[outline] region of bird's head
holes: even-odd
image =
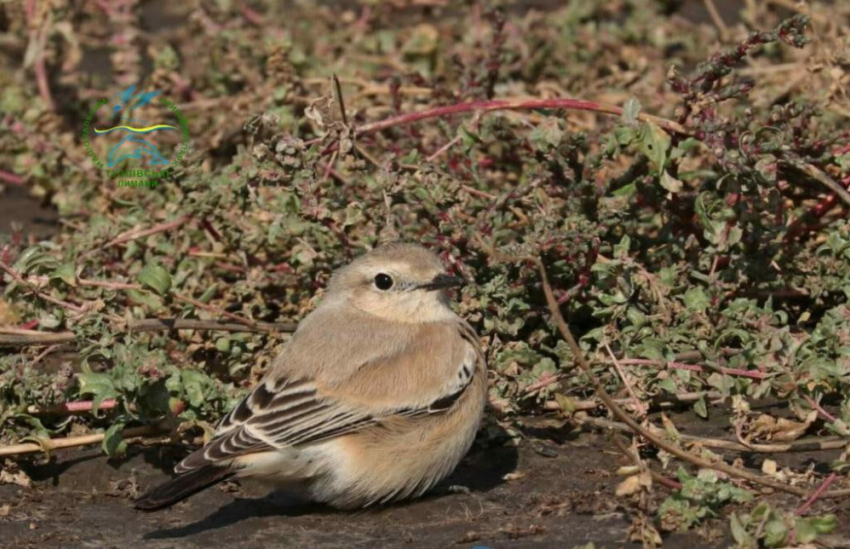
[[[358,258],[348,265],[335,272],[330,283],[326,301],[333,302],[344,300],[350,305],[364,312],[392,321],[410,323],[437,322],[455,317],[448,304],[447,290],[464,285],[464,279],[448,274],[437,256],[423,247],[413,244],[391,244],[376,249]]]

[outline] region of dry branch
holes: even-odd
[[[845,188],[830,177],[825,173],[816,167],[803,161],[785,159],[780,162],[786,166],[791,167],[805,174],[830,190],[847,205],[850,206],[850,193]]]
[[[238,332],[249,332],[270,333],[274,332],[289,333],[295,331],[298,323],[276,323],[256,322],[251,325],[242,324],[225,320],[162,319],[153,318],[128,321],[127,328],[129,332],[134,333],[157,331],[182,330],[200,330]],[[45,345],[67,343],[75,341],[75,334],[69,331],[57,332],[44,332],[0,327],[0,346],[16,346]]]
[[[650,365],[690,371],[705,372],[707,368],[703,366],[694,364],[689,364],[673,361],[669,362],[649,359],[622,359],[618,362],[623,365],[633,365],[646,366]],[[757,371],[718,367],[716,370],[720,373],[727,375],[762,380],[768,377],[767,374]]]
[[[684,441],[699,444],[704,447],[741,452],[772,453],[803,452],[824,451],[841,449],[847,446],[849,440],[839,437],[825,437],[814,439],[804,439],[786,443],[755,444],[745,445],[735,441],[702,437],[684,434],[678,434],[679,438]],[[596,429],[612,430],[624,433],[631,433],[632,429],[625,423],[607,420],[602,418],[587,417],[575,420],[581,426]]]
[[[639,456],[634,453],[619,437],[615,436],[613,438],[615,443],[624,455],[637,466],[648,471],[653,479],[663,485],[671,489],[676,490],[682,488],[682,484],[674,479],[671,479],[655,471],[641,460]]]
[[[722,462],[714,462],[686,451],[651,432],[636,421],[618,405],[605,389],[587,362],[581,349],[573,337],[561,314],[544,265],[538,258],[537,262],[548,306],[562,336],[568,344],[580,369],[584,372],[592,384],[597,395],[605,404],[614,415],[631,428],[634,432],[663,450],[683,460],[702,468],[717,470],[735,478],[740,478],[766,487],[796,495],[800,497],[806,497],[810,494],[805,489],[783,483]]]
[[[63,438],[51,439],[45,439],[37,443],[24,443],[0,447],[0,457],[13,457],[28,454],[53,451],[59,449],[69,448],[88,445],[97,444],[104,440],[105,433],[95,433],[97,434],[83,435]],[[122,437],[125,439],[155,435],[162,431],[156,426],[143,426],[139,427],[129,428],[122,431]]]

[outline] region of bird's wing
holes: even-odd
[[[219,422],[215,437],[203,448],[190,455],[175,470],[181,473],[247,454],[325,440],[354,432],[391,417],[414,417],[447,412],[463,394],[476,374],[482,375],[477,362],[482,359],[477,341],[470,341],[471,330],[465,324],[451,327],[454,338],[431,343],[414,344],[387,357],[379,357],[361,365],[345,382],[324,383],[314,379],[291,379],[280,376],[271,377],[262,382]]]

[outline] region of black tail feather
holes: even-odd
[[[146,511],[152,511],[168,507],[183,500],[200,491],[216,484],[233,476],[234,472],[226,467],[209,465],[199,469],[183,474],[152,489],[135,501],[135,508]]]

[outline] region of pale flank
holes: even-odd
[[[313,500],[345,508],[360,507],[421,495],[454,470],[471,445],[483,413],[487,389],[486,367],[476,334],[468,324],[452,312],[445,289],[462,281],[447,275],[437,257],[418,245],[395,244],[370,252],[336,272],[320,305],[301,324],[263,381],[221,421],[211,442],[176,466],[178,477],[143,496],[136,506],[147,510],[165,507],[230,476],[262,478],[306,492]]]

